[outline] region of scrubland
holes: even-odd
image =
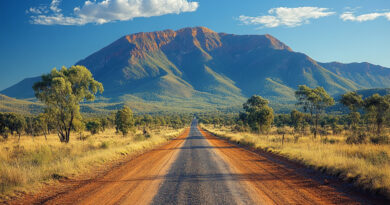
[[[202,125],[202,127],[219,137],[221,137],[233,142],[243,144],[258,149],[271,152],[278,155],[281,155],[289,159],[338,177],[342,179],[353,183],[359,187],[374,193],[379,193],[390,198],[390,144],[374,144],[370,143],[356,144],[346,144],[346,136],[342,135],[329,135],[325,137],[318,137],[314,140],[312,135],[306,135],[295,139],[293,134],[285,134],[283,144],[282,143],[282,135],[276,133],[275,127],[268,135],[245,132],[234,132],[231,127],[216,127],[212,125]]]
[[[78,134],[72,134],[70,143],[61,143],[56,134],[48,135],[46,141],[44,136],[30,137],[32,136],[21,136],[20,142],[16,136],[11,136],[8,140],[0,142],[0,198],[6,199],[11,196],[21,192],[32,191],[37,191],[43,183],[55,183],[57,180],[76,177],[82,174],[87,174],[95,169],[103,166],[108,162],[112,162],[142,153],[168,141],[181,133],[184,129],[176,129],[162,127],[151,130],[148,134],[143,134],[142,129],[137,130],[126,136],[115,133],[115,129],[108,129],[101,133],[94,135],[86,133],[80,138]]]

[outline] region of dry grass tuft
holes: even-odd
[[[216,135],[237,143],[244,144],[259,149],[272,152],[286,157],[292,160],[298,161],[308,166],[316,168],[329,174],[335,175],[345,180],[352,181],[358,186],[369,191],[382,194],[390,198],[390,144],[373,144],[369,143],[365,144],[350,145],[345,143],[346,137],[342,135],[330,136],[323,138],[313,139],[312,136],[305,136],[300,138],[296,143],[293,135],[285,135],[285,140],[282,146],[282,136],[274,134],[266,135],[260,135],[251,133],[237,132],[231,132],[232,129],[227,127],[216,128],[212,126],[203,125],[203,127]]]
[[[6,199],[11,196],[16,192],[23,191],[34,192],[37,186],[43,182],[50,182],[56,180],[75,176],[86,173],[96,166],[102,165],[106,162],[118,159],[126,155],[135,155],[143,152],[167,141],[180,134],[184,129],[175,130],[170,128],[161,128],[150,131],[150,136],[142,137],[142,130],[138,130],[132,135],[124,137],[115,133],[115,129],[110,129],[100,134],[79,138],[79,136],[71,136],[71,140],[69,144],[60,143],[56,135],[48,135],[48,141],[42,136],[32,138],[31,136],[22,136],[19,143],[16,137],[11,137],[6,141],[0,142],[0,198]]]

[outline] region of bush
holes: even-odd
[[[332,139],[328,139],[326,136],[322,141],[322,143],[327,144],[333,144],[338,143],[338,140]]]
[[[100,148],[103,149],[107,149],[109,146],[109,142],[105,141],[101,143]]]
[[[248,131],[247,128],[243,125],[236,125],[232,128],[232,132],[244,132]]]
[[[298,135],[294,135],[294,143],[298,143],[300,136]]]
[[[86,128],[92,135],[96,134],[100,131],[101,127],[100,122],[98,121],[90,121],[86,123]]]
[[[370,140],[373,144],[389,144],[390,141],[388,136],[373,136],[375,137],[371,137]]]
[[[347,137],[346,142],[348,144],[361,144],[366,142],[367,140],[367,135],[363,133],[359,133],[361,134],[357,134]]]

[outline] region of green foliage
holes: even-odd
[[[343,94],[341,99],[340,102],[342,104],[350,109],[350,111],[355,112],[357,112],[359,108],[361,108],[363,104],[363,100],[361,95],[359,95],[355,92],[348,92],[344,94]]]
[[[49,119],[55,122],[59,137],[61,142],[69,142],[70,133],[75,121],[77,120],[81,121],[81,116],[79,112],[80,108],[79,103],[85,100],[93,101],[97,92],[103,93],[103,88],[102,84],[94,80],[90,71],[83,66],[77,66],[73,66],[68,69],[65,67],[58,71],[54,68],[49,74],[43,75],[41,81],[34,84],[33,88],[35,92],[35,96],[46,105],[45,110],[49,117]]]
[[[265,99],[260,96],[255,95],[253,96],[247,100],[247,102],[243,104],[243,108],[245,112],[245,113],[240,115],[241,119],[249,125],[253,131],[256,131],[264,133],[268,132],[274,119],[274,113],[272,108],[268,106],[268,100]]]
[[[306,125],[305,120],[305,114],[300,112],[296,110],[294,110],[290,113],[291,125],[294,129],[295,133],[303,134],[305,130]]]
[[[365,109],[368,113],[370,115],[374,118],[373,121],[376,125],[376,130],[378,137],[382,132],[382,128],[384,123],[389,120],[390,106],[390,95],[382,96],[381,97],[379,94],[375,94],[365,99],[363,104]]]
[[[350,111],[349,116],[349,120],[351,127],[351,128],[354,133],[357,129],[357,126],[360,121],[360,114],[358,111],[363,105],[363,100],[361,95],[359,95],[355,92],[348,92],[344,94],[340,100],[340,103],[349,108]]]
[[[85,125],[86,129],[93,135],[99,133],[99,132],[101,129],[101,125],[100,121],[96,120],[91,120],[93,121],[88,121]]]
[[[7,139],[9,134],[13,135],[15,131],[20,137],[20,136],[25,128],[26,126],[26,122],[23,116],[17,114],[11,113],[0,113],[0,135],[2,135],[4,139]]]
[[[388,144],[390,143],[390,139],[389,136],[385,135],[380,135],[382,136],[374,136],[370,138],[370,141],[374,144]]]
[[[346,142],[348,144],[360,144],[365,143],[367,142],[368,136],[364,133],[353,133],[353,135],[347,137]]]
[[[108,149],[110,144],[108,141],[104,141],[100,144],[100,148],[103,149]]]
[[[128,133],[130,129],[134,124],[133,114],[130,108],[126,106],[122,109],[117,111],[115,118],[115,120],[116,130],[124,135],[128,134]]]
[[[316,138],[318,131],[318,124],[320,116],[324,111],[327,107],[334,105],[335,103],[334,99],[326,92],[324,88],[320,87],[317,87],[313,89],[308,87],[305,85],[300,85],[295,93],[295,95],[298,101],[297,105],[302,105],[305,112],[309,112],[314,122],[314,138]]]

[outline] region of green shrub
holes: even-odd
[[[361,144],[366,142],[367,140],[367,135],[363,133],[359,133],[361,134],[355,134],[351,136],[348,136],[346,140],[346,143],[349,144]]]
[[[389,144],[390,141],[388,136],[374,136],[370,138],[370,141],[374,144]]]
[[[100,122],[95,120],[94,121],[90,121],[86,123],[86,128],[92,135],[96,134],[100,131],[101,127]]]
[[[101,143],[100,148],[103,149],[107,149],[109,146],[109,142],[105,141]]]

